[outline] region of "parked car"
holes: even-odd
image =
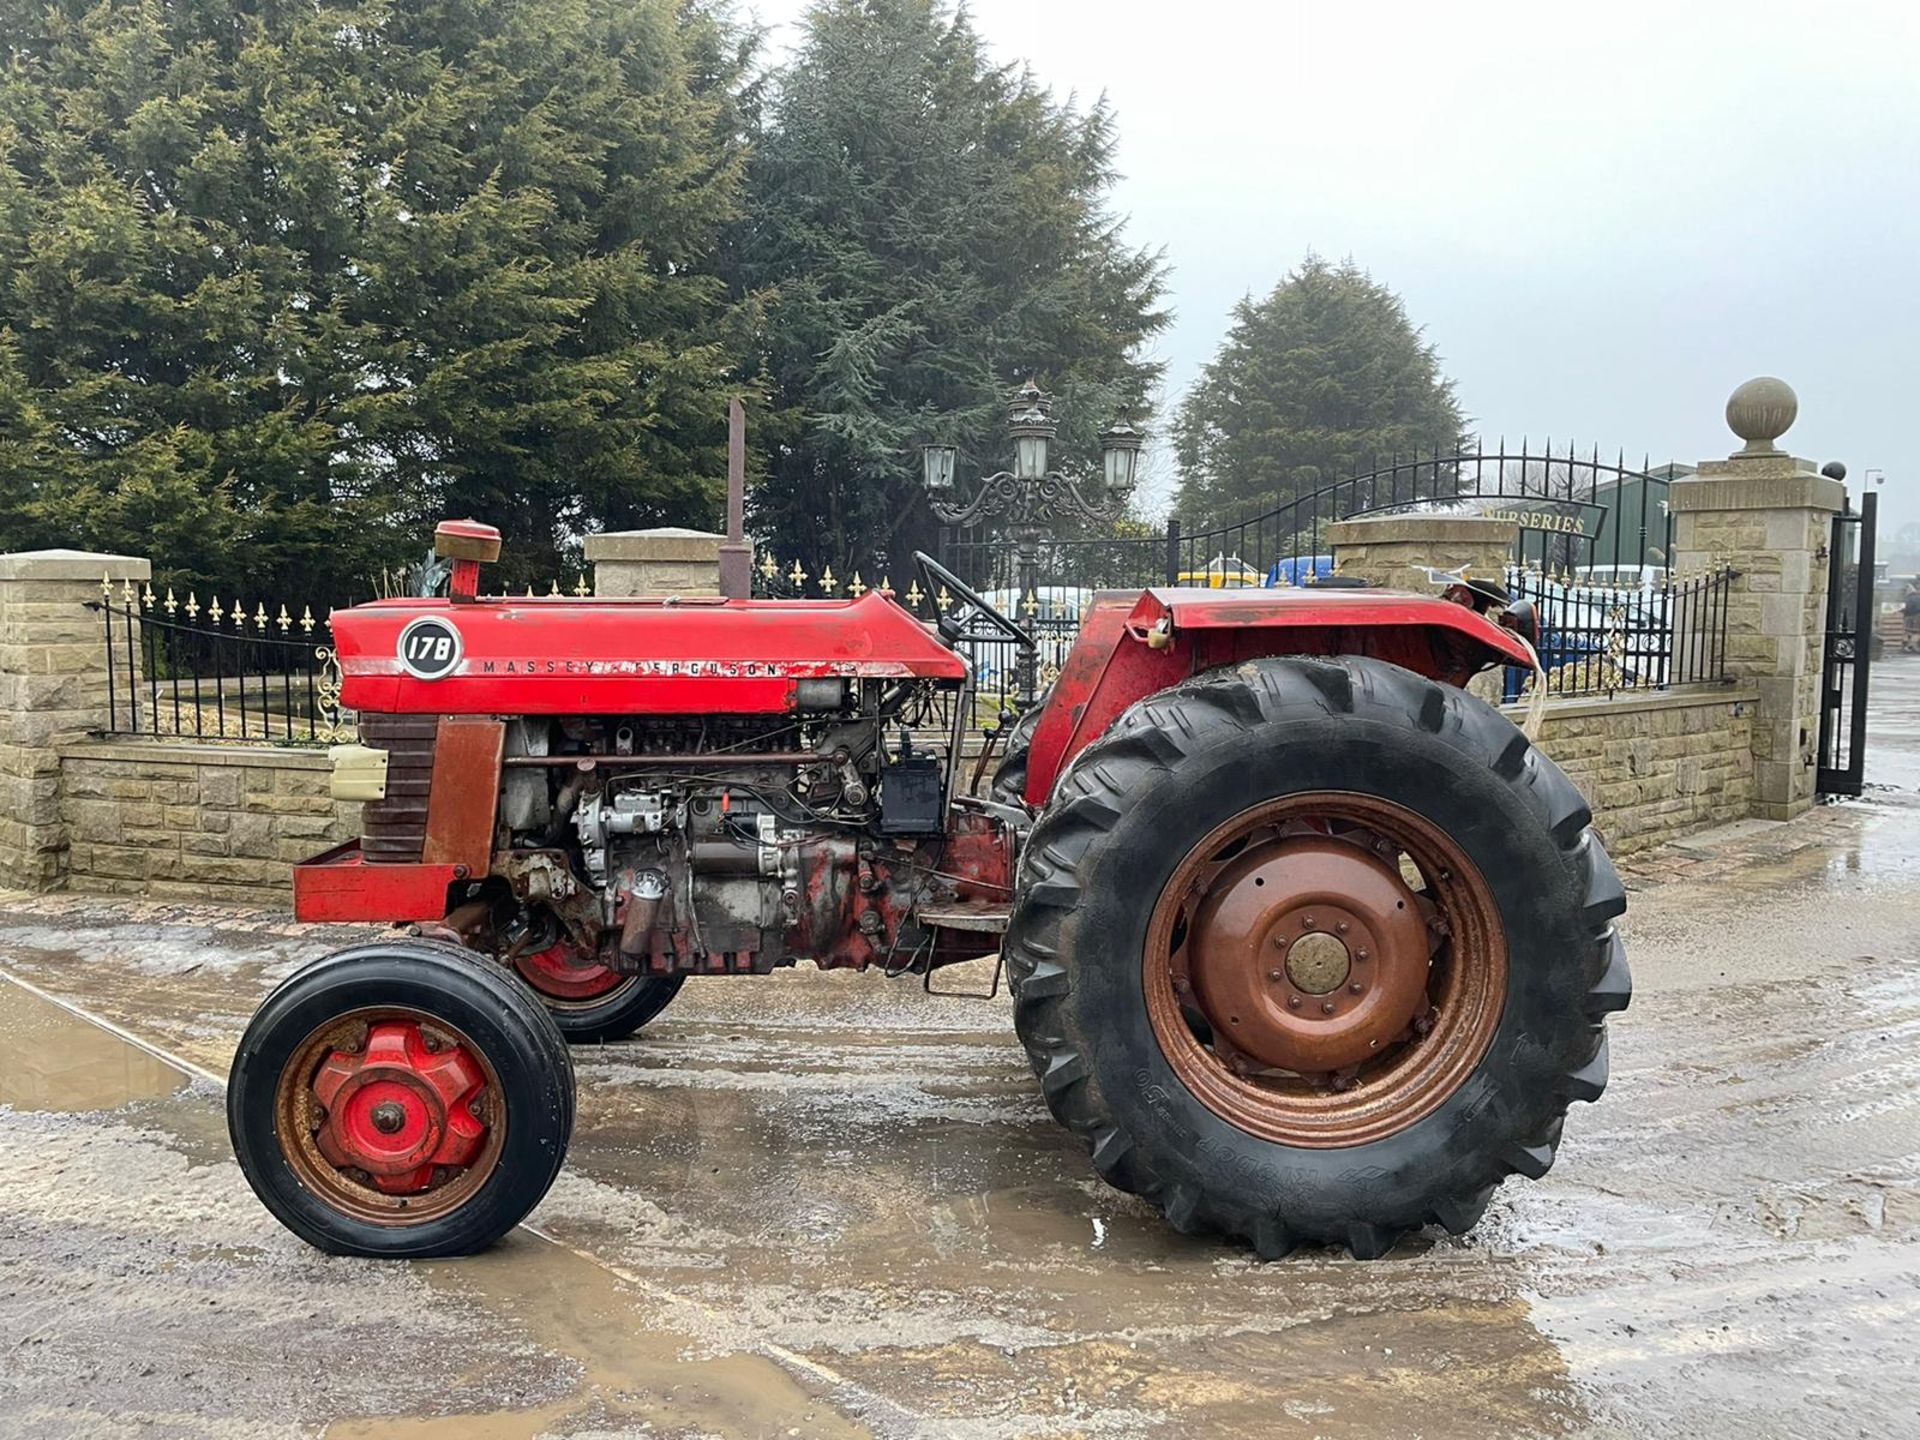
[[[1609,682],[1622,688],[1658,688],[1668,683],[1671,662],[1668,599],[1662,584],[1665,572],[1655,567],[1589,567],[1580,578],[1597,580],[1601,572],[1642,573],[1638,587],[1554,580],[1515,568],[1508,572],[1508,585],[1517,598],[1531,599],[1539,613],[1541,632],[1538,655],[1552,685],[1552,671],[1569,666],[1591,666],[1593,682]],[[1517,699],[1527,680],[1526,672],[1509,668],[1503,689],[1508,700]]]
[[[1249,588],[1262,586],[1262,575],[1238,556],[1218,554],[1202,567],[1180,571],[1177,576],[1177,584],[1184,587],[1229,588]]]
[[[1334,574],[1335,557],[1331,554],[1297,556],[1277,561],[1269,568],[1265,582],[1268,587],[1306,585]]]

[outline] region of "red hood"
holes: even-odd
[[[331,622],[343,674],[342,703],[351,709],[388,713],[490,714],[781,713],[794,709],[796,682],[810,677],[963,679],[966,663],[888,595],[870,592],[852,600],[584,599],[553,597],[452,603],[443,599],[398,599],[373,602],[335,613]],[[411,669],[401,654],[402,636],[408,630],[425,657]]]

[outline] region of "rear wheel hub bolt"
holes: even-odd
[[[384,1134],[395,1134],[405,1125],[406,1115],[404,1108],[397,1102],[388,1101],[377,1105],[372,1110],[369,1117],[375,1129]]]

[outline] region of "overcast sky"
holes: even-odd
[[[1399,292],[1438,350],[1476,427],[1489,437],[1572,438],[1660,461],[1721,456],[1736,445],[1721,416],[1728,391],[1749,375],[1778,374],[1798,390],[1801,418],[1782,444],[1814,460],[1844,459],[1856,487],[1870,467],[1884,470],[1883,529],[1920,520],[1920,419],[1914,415],[1920,336],[1920,6],[1913,3],[1617,3],[1300,4],[1221,0],[973,0],[974,22],[1002,60],[1025,60],[1056,93],[1108,94],[1118,112],[1122,182],[1115,199],[1136,242],[1166,247],[1176,323],[1159,344],[1174,401],[1221,341],[1233,302],[1266,291],[1309,250],[1354,259]],[[775,53],[790,42],[807,0],[743,0],[770,28]]]

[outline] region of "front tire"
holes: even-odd
[[[1552,1162],[1570,1100],[1598,1098],[1607,1077],[1604,1016],[1627,1005],[1631,983],[1614,921],[1625,897],[1577,789],[1517,729],[1479,699],[1375,659],[1261,659],[1203,675],[1138,703],[1071,765],[1027,843],[1006,946],[1020,1032],[1054,1115],[1081,1137],[1104,1178],[1157,1204],[1181,1231],[1223,1231],[1276,1258],[1303,1241],[1345,1244],[1361,1259],[1383,1255],[1405,1231],[1433,1222],[1464,1233],[1508,1173],[1540,1177]]]
[[[293,1233],[328,1253],[376,1258],[424,1258],[470,1254],[490,1245],[521,1221],[547,1192],[564,1159],[574,1117],[574,1076],[565,1043],[536,997],[460,946],[414,940],[377,942],[335,953],[294,974],[270,995],[245,1031],[230,1074],[227,1107],[230,1135],[241,1170],[261,1201]]]

